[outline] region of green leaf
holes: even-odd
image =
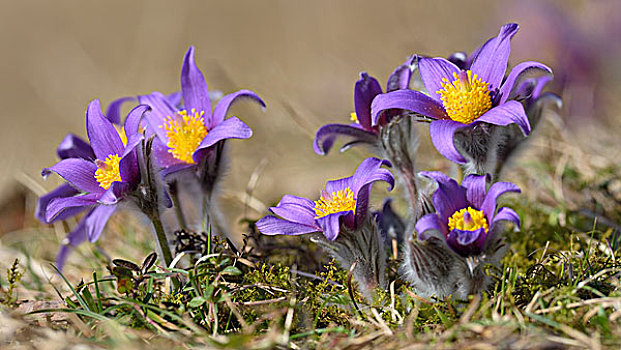
[[[227,266],[227,267],[223,269],[221,273],[222,275],[226,275],[237,276],[242,274],[242,273],[237,267],[231,266]]]
[[[191,308],[196,308],[200,306],[206,302],[206,299],[200,296],[196,296],[198,297],[194,297],[188,304]]]

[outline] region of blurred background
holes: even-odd
[[[85,137],[85,109],[89,101],[98,97],[104,106],[122,96],[145,94],[155,90],[169,93],[178,90],[181,61],[188,46],[195,45],[197,63],[206,76],[208,87],[226,94],[245,87],[258,93],[268,104],[264,112],[251,103],[241,102],[231,111],[255,130],[251,140],[230,142],[232,159],[223,196],[232,227],[244,215],[256,219],[263,215],[265,208],[287,193],[314,198],[327,179],[349,176],[363,157],[363,149],[321,157],[313,153],[311,141],[318,127],[329,122],[347,123],[353,108],[353,87],[360,71],[367,71],[383,84],[391,71],[413,53],[444,57],[455,51],[470,51],[498,33],[501,24],[517,22],[522,27],[512,42],[511,66],[528,59],[543,62],[555,70],[555,80],[548,88],[563,96],[564,104],[560,119],[575,145],[598,162],[614,162],[621,152],[618,146],[621,68],[621,2],[613,0],[587,1],[201,1],[3,1],[0,13],[0,42],[2,47],[0,96],[1,110],[0,144],[3,152],[0,170],[0,249],[48,232],[36,227],[32,215],[35,198],[59,183],[53,176],[43,182],[39,170],[56,162],[55,148],[68,131]],[[445,163],[430,146],[427,134],[422,132],[421,169],[444,168]],[[52,249],[39,258],[50,262],[63,232],[49,230]]]

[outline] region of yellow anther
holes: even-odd
[[[115,181],[121,182],[122,180],[120,174],[119,164],[121,159],[118,154],[111,154],[104,160],[97,160],[96,163],[98,167],[95,173],[94,177],[99,182],[99,186],[107,190],[111,185]]]
[[[456,229],[464,231],[474,231],[484,227],[486,234],[488,231],[488,223],[483,211],[474,209],[470,207],[468,207],[455,212],[449,219],[448,223],[449,231]]]
[[[208,132],[204,124],[204,119],[202,118],[204,111],[197,112],[193,108],[189,116],[186,110],[179,111],[177,117],[168,116],[165,122],[162,126],[166,131],[166,135],[168,139],[166,146],[170,149],[168,151],[177,159],[190,164],[194,164],[193,155],[196,150]]]
[[[350,115],[350,119],[352,122],[359,123],[359,121],[357,117],[357,114],[354,112],[353,111]]]
[[[343,190],[339,190],[330,194],[324,193],[320,199],[315,202],[315,206],[314,208],[316,216],[315,218],[319,218],[324,217],[330,214],[346,211],[351,211],[355,210],[356,200],[350,187],[348,187]]]
[[[489,84],[483,81],[469,70],[458,73],[453,73],[455,80],[452,82],[445,78],[441,82],[443,89],[437,91],[443,103],[445,110],[451,119],[464,124],[468,124],[475,120],[489,110],[492,106],[491,98],[488,90]]]

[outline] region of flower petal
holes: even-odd
[[[62,271],[66,262],[68,255],[73,248],[87,240],[86,226],[85,223],[85,219],[91,213],[88,213],[86,217],[79,221],[77,225],[63,240],[60,247],[55,260],[58,270]]]
[[[517,65],[512,69],[504,83],[500,89],[500,97],[499,104],[502,104],[509,99],[516,86],[517,88],[526,76],[530,77],[534,74],[541,75],[541,74],[545,75],[552,76],[552,70],[544,64],[537,62],[527,61],[529,62],[523,62]]]
[[[106,113],[106,117],[114,124],[121,125],[121,107],[124,103],[132,101],[137,101],[137,98],[133,96],[124,97],[117,99],[110,103],[107,109]]]
[[[473,208],[478,209],[482,207],[486,192],[486,188],[487,184],[490,180],[490,175],[476,175],[472,174],[465,177],[462,181],[461,186],[466,188],[466,197],[467,201]]]
[[[447,229],[446,224],[444,224],[436,213],[432,213],[425,215],[418,220],[415,225],[415,229],[418,234],[418,238],[421,240],[425,240],[433,236],[438,236],[432,234],[430,235],[429,231],[439,232],[442,236],[437,238],[442,238],[446,237],[447,233]]]
[[[354,90],[354,105],[356,116],[360,125],[366,130],[372,130],[371,115],[371,103],[376,96],[382,93],[381,87],[378,81],[374,78],[370,76],[365,72],[361,72],[360,75],[360,79],[355,83]]]
[[[417,69],[418,62],[418,56],[411,56],[406,62],[395,69],[391,74],[388,79],[387,83],[386,92],[391,92],[391,91],[408,89],[410,85],[411,76],[413,71]]]
[[[77,136],[73,134],[67,134],[63,140],[62,140],[57,149],[57,154],[61,159],[72,158],[81,158],[89,160],[95,160],[95,155],[89,143]]]
[[[519,216],[513,209],[505,207],[503,207],[498,210],[498,212],[494,217],[493,222],[492,220],[492,225],[497,222],[502,221],[508,221],[512,222],[515,226],[517,231],[518,230],[520,229],[520,220]]]
[[[481,228],[477,230],[470,231],[454,229],[448,234],[446,239],[447,245],[457,253],[464,257],[466,256],[477,255],[481,253],[485,242],[486,236],[485,228]]]
[[[309,226],[316,226],[315,221],[314,202],[305,198],[298,197],[290,195],[284,195],[276,207],[271,207],[270,211],[284,219],[291,222],[303,224]]]
[[[482,81],[489,83],[489,89],[492,91],[499,88],[505,73],[510,53],[510,40],[516,34],[519,29],[518,25],[514,23],[504,25],[501,29],[498,36],[491,39],[482,46],[477,55],[473,60],[471,67],[471,71],[479,76]]]
[[[426,95],[418,91],[408,90],[398,90],[376,96],[372,103],[371,109],[373,125],[377,124],[380,113],[385,110],[392,109],[402,109],[414,112],[435,119],[449,119],[441,103]]]
[[[46,216],[47,208],[50,201],[56,198],[61,197],[72,197],[78,195],[79,191],[72,186],[68,184],[64,184],[42,196],[38,199],[35,211],[35,217],[40,221],[46,223],[51,223],[55,221],[68,219],[66,218],[76,215],[84,209],[77,207],[75,208],[69,208],[63,211],[55,217],[53,221],[47,221]]]
[[[232,138],[239,139],[246,139],[251,137],[253,133],[251,129],[243,122],[236,117],[232,117],[225,120],[213,129],[209,131],[207,135],[198,147],[194,154],[194,161],[199,164],[201,159],[197,159],[200,152],[198,151],[211,147],[219,141]]]
[[[265,108],[266,106],[264,102],[257,94],[252,91],[248,90],[241,90],[236,92],[229,94],[223,97],[217,104],[214,110],[212,119],[211,124],[207,124],[208,131],[212,129],[222,122],[225,118],[228,111],[232,104],[240,99],[250,99],[255,101],[260,104],[262,108]]]
[[[462,164],[466,163],[466,159],[459,153],[454,144],[454,133],[459,129],[460,129],[468,126],[452,120],[437,120],[430,123],[429,130],[432,142],[439,153],[449,160],[459,164]]]
[[[340,218],[344,216],[350,215],[354,212],[350,211],[346,211],[342,212],[333,213],[328,215],[317,219],[317,223],[321,228],[324,235],[328,240],[333,241],[337,238],[340,231]]]
[[[516,101],[508,101],[491,109],[473,122],[473,123],[484,122],[491,124],[503,126],[513,124],[517,124],[520,128],[525,136],[530,135],[531,128],[529,120],[525,112],[522,104]]]
[[[120,182],[117,181],[112,183],[110,187],[101,195],[97,202],[100,204],[107,205],[109,206],[118,203],[121,198],[129,191],[130,187],[130,183]]]
[[[150,106],[143,104],[141,104],[132,109],[128,114],[124,124],[124,131],[129,139],[132,135],[140,132],[139,127],[140,127],[140,123],[143,117],[147,112],[151,110]]]
[[[351,138],[353,141],[349,142],[357,142],[369,144],[375,144],[377,141],[377,133],[368,131],[353,126],[341,124],[327,124],[318,129],[313,142],[313,148],[315,152],[320,155],[326,155],[332,147],[337,137],[342,136]]]
[[[162,126],[167,118],[168,117],[177,115],[177,110],[166,100],[166,96],[158,92],[154,92],[149,95],[143,95],[138,97],[140,104],[145,104],[151,107],[151,111],[145,118],[148,126],[149,132],[147,135],[154,133],[158,136],[158,138],[164,142],[167,142],[166,132]]]
[[[487,193],[487,194],[480,209],[484,212],[489,222],[493,222],[496,209],[496,202],[498,197],[503,194],[507,192],[513,192],[520,193],[521,191],[518,186],[512,183],[508,182],[497,182],[492,185]]]
[[[340,179],[332,180],[326,182],[325,191],[327,194],[331,194],[334,192],[342,191],[346,189],[348,187],[353,191],[353,187],[352,180],[353,176],[349,177],[343,178]],[[354,195],[356,194],[355,192]]]
[[[138,182],[140,177],[140,172],[136,154],[135,149],[142,141],[144,138],[143,134],[135,133],[131,135],[128,141],[119,163],[119,170],[122,181],[127,183],[134,184]]]
[[[99,100],[93,100],[88,106],[86,114],[87,123],[86,128],[90,143],[97,159],[104,160],[110,155],[115,154],[120,155],[123,151],[123,144],[119,135],[116,129],[110,121],[102,114]]]
[[[64,210],[70,208],[81,207],[85,207],[97,204],[97,200],[100,195],[94,194],[86,194],[86,195],[71,197],[57,197],[53,199],[49,202],[47,206],[47,210],[45,216],[46,222],[53,222],[56,216]]]
[[[420,75],[424,85],[429,95],[437,101],[440,101],[440,96],[437,92],[443,89],[442,83],[444,78],[450,82],[455,81],[454,73],[459,73],[460,71],[456,65],[443,58],[440,57],[436,58],[420,58],[418,63]]]
[[[453,215],[457,211],[467,207],[466,194],[466,190],[453,179],[440,172],[434,171],[432,172],[419,172],[420,175],[433,179],[438,183],[438,187],[432,196],[432,200],[437,213],[443,225],[448,224],[448,218]]]
[[[192,45],[188,50],[185,55],[181,73],[181,85],[185,108],[190,112],[193,108],[198,112],[204,111],[205,125],[211,125],[212,113],[208,89],[203,75],[196,65],[194,58],[194,48]]]
[[[389,185],[388,191],[392,190],[394,186],[394,177],[388,170],[380,168],[382,165],[391,166],[390,162],[373,157],[370,157],[361,162],[352,177],[351,184],[352,190],[354,194],[358,194],[358,192],[362,187],[375,181],[386,181]]]
[[[97,170],[97,166],[92,162],[79,158],[68,158],[60,161],[51,167],[42,170],[42,176],[47,177],[52,172],[56,173],[76,188],[84,192],[101,193],[104,191],[99,185],[94,176]]]
[[[107,222],[116,209],[116,205],[99,205],[91,211],[91,213],[84,219],[88,238],[90,242],[96,242],[99,238]]]
[[[295,223],[278,218],[274,216],[266,216],[256,222],[256,226],[259,231],[263,234],[268,235],[297,235],[316,232],[320,232],[321,228],[317,226],[311,226]]]

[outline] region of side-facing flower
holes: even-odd
[[[346,137],[350,140],[341,148],[341,152],[346,150],[353,146],[364,144],[376,145],[378,143],[379,129],[397,115],[401,114],[400,110],[385,111],[380,118],[378,123],[372,126],[371,113],[371,103],[376,96],[382,93],[382,89],[378,81],[365,72],[361,72],[359,80],[354,84],[354,107],[355,113],[351,114],[352,123],[348,124],[331,124],[325,125],[318,129],[313,144],[314,151],[320,155],[324,155],[328,153],[338,137]],[[403,64],[395,69],[388,79],[386,91],[389,92],[404,89],[408,89],[412,72],[415,68],[415,58],[411,58]]]
[[[431,118],[430,133],[433,144],[440,153],[449,160],[462,164],[466,163],[469,149],[457,149],[454,140],[455,133],[462,130],[467,131],[486,125],[507,126],[515,123],[524,135],[528,135],[532,129],[521,102],[516,101],[516,93],[522,85],[521,79],[528,71],[537,70],[551,76],[552,72],[547,66],[537,62],[523,62],[514,67],[503,82],[510,52],[510,40],[520,27],[516,24],[507,24],[501,28],[499,35],[490,39],[472,55],[472,61],[464,60],[461,64],[463,69],[445,58],[420,58],[418,64],[420,75],[428,95],[418,91],[401,90],[379,95],[373,100],[372,107],[373,124],[378,123],[378,119],[382,111],[394,108],[404,109]]]
[[[319,199],[315,201],[291,195],[285,195],[276,207],[271,207],[269,211],[278,216],[267,216],[258,221],[256,225],[260,232],[267,235],[296,235],[321,231],[328,240],[333,241],[338,237],[342,225],[348,229],[353,230],[360,226],[368,214],[369,195],[372,183],[376,181],[383,181],[389,183],[389,191],[394,187],[394,179],[391,173],[386,169],[381,168],[382,165],[389,165],[389,163],[375,158],[367,158],[358,167],[353,176],[328,182]]]

